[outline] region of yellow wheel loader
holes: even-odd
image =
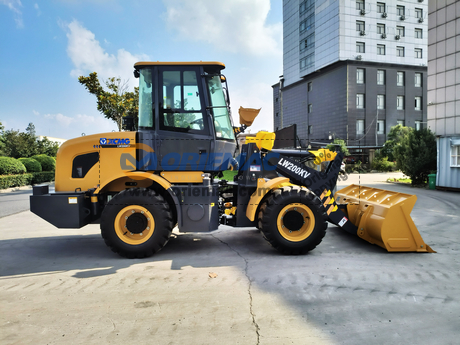
[[[196,62],[182,63],[140,62],[135,64],[134,74],[139,80],[139,118],[137,130],[90,135],[67,141],[59,149],[56,166],[55,193],[49,193],[48,186],[35,186],[30,201],[31,211],[59,228],[79,228],[91,223],[100,223],[102,237],[113,251],[127,258],[140,258],[149,256],[162,249],[168,241],[175,226],[182,232],[208,232],[216,230],[221,223],[234,227],[257,227],[272,246],[284,254],[303,254],[315,248],[325,235],[328,221],[351,233],[391,251],[432,252],[431,248],[424,243],[409,215],[417,197],[359,186],[350,186],[333,196],[343,156],[342,152],[334,153],[325,150],[316,152],[273,149],[275,133],[261,132],[239,148],[239,155],[235,156],[237,145],[235,135],[251,125],[258,112],[240,108],[240,127],[233,127],[230,111],[230,101],[226,79],[222,72],[225,66],[218,62]],[[330,161],[326,171],[320,172],[300,162],[308,160]],[[224,170],[238,170],[233,180],[218,179]]]

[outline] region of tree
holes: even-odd
[[[134,123],[137,123],[139,103],[139,90],[136,86],[133,92],[128,92],[128,86],[127,81],[123,81],[119,78],[112,77],[105,81],[105,85],[108,91],[104,90],[99,81],[96,72],[92,72],[88,77],[80,76],[78,80],[89,92],[97,97],[97,110],[102,113],[105,117],[114,121],[117,125],[119,131],[122,131],[122,121],[123,117],[130,116],[135,119]]]
[[[421,130],[411,130],[407,135],[403,137],[401,141],[394,149],[393,153],[396,159],[397,164],[405,175],[410,177],[413,185],[425,184],[427,180],[428,174],[437,169],[437,148],[435,135],[428,129],[423,129]]]
[[[384,143],[383,147],[380,151],[379,157],[388,157],[388,161],[394,162],[396,159],[394,155],[394,151],[397,146],[399,146],[403,139],[408,136],[409,132],[414,129],[400,125],[397,125],[392,127],[388,136],[388,140]],[[398,169],[402,168],[398,166]]]
[[[340,151],[344,153],[344,156],[348,156],[349,154],[349,153],[348,149],[344,140],[337,138],[331,143],[325,147],[330,150],[335,152],[337,149],[337,145],[341,146],[340,147]]]
[[[38,154],[45,154],[48,156],[52,157],[56,157],[58,149],[59,149],[59,144],[58,142],[54,142],[50,141],[46,136],[41,140],[38,140],[37,142]]]
[[[4,150],[5,148],[5,144],[3,139],[4,127],[2,123],[0,121],[0,156],[4,156],[5,154]]]

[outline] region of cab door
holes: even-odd
[[[159,106],[158,127],[159,139],[158,156],[161,170],[198,171],[204,170],[211,149],[212,137],[209,118],[204,101],[204,92],[201,80],[200,68],[196,66],[160,66],[159,71]]]

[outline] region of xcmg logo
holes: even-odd
[[[100,145],[129,145],[130,143],[130,139],[126,138],[124,139],[120,138],[110,139],[104,138],[100,138]]]

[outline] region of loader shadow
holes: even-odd
[[[282,260],[293,257],[280,254],[265,241],[258,230],[249,228],[234,230],[221,230],[211,233],[196,233],[174,234],[162,250],[151,257],[142,259],[126,259],[113,252],[107,247],[99,234],[71,236],[62,236],[14,239],[0,241],[0,277],[14,276],[28,274],[39,274],[78,270],[73,277],[80,278],[88,278],[106,275],[115,274],[118,270],[138,264],[153,262],[171,261],[171,270],[179,270],[186,266],[199,268],[210,267],[233,266],[241,268],[245,265],[245,260],[257,259]],[[296,260],[306,260],[313,255],[318,256],[328,252],[341,253],[383,254],[384,250],[361,240],[355,236],[350,235],[335,227],[329,227],[327,234],[317,248],[310,253],[298,256]],[[334,244],[340,242],[340,247]]]

